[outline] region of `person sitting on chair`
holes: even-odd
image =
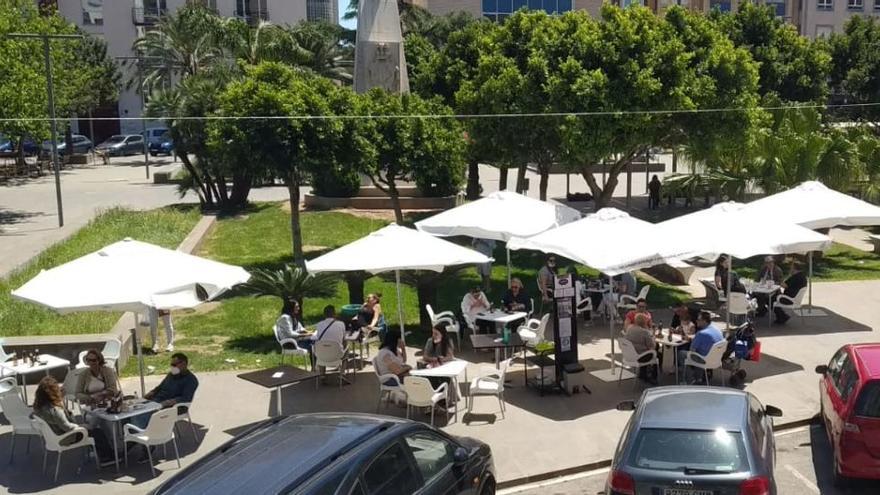
[[[398,351],[402,344],[402,340],[400,332],[395,329],[389,329],[386,333],[376,358],[376,371],[379,375],[394,374],[402,381],[409,373],[412,368],[405,363],[405,359],[398,355]],[[392,386],[397,384],[390,379],[382,385]]]
[[[435,367],[454,359],[454,347],[447,331],[448,322],[442,321],[434,325],[432,329],[432,336],[428,338],[423,350],[422,361],[429,367]]]
[[[802,289],[808,285],[807,279],[802,271],[799,262],[792,261],[790,267],[790,274],[781,285],[784,295],[791,298],[795,298],[800,291]],[[785,324],[790,318],[780,306],[774,306],[775,319],[775,323],[780,324]]]
[[[637,354],[642,354],[651,350],[655,350],[656,346],[654,335],[650,328],[648,317],[643,312],[635,315],[633,323],[626,328],[624,338],[632,343]],[[655,364],[650,366],[643,366],[639,368],[639,378],[649,382],[655,385],[657,384],[657,370]],[[651,360],[652,356],[647,355],[640,358],[640,362],[646,362]]]
[[[102,353],[95,349],[89,349],[83,359],[88,368],[81,372],[76,384],[75,395],[78,402],[84,405],[94,405],[116,396],[119,392],[117,375],[113,367],[107,366]]]
[[[631,325],[635,324],[636,315],[644,315],[647,320],[647,325],[649,328],[653,326],[653,321],[651,313],[648,310],[646,300],[643,298],[638,300],[636,309],[628,311],[624,319],[624,329]]]
[[[315,332],[311,337],[312,342],[323,341],[328,341],[337,342],[341,347],[345,348],[345,327],[344,323],[336,318],[336,313],[334,305],[326,305],[323,311],[324,319],[319,322],[315,325]]]
[[[277,319],[275,324],[283,338],[291,338],[295,339],[303,336],[306,332],[302,322],[301,309],[300,305],[295,299],[285,300],[281,314]]]
[[[678,349],[678,363],[680,370],[679,376],[683,376],[687,380],[685,373],[684,365],[688,352],[691,351],[703,357],[707,356],[714,345],[724,340],[723,334],[711,321],[711,314],[706,311],[702,311],[697,319],[696,326],[698,330],[694,337],[690,343],[689,350],[683,349]]]
[[[730,265],[728,255],[721,255],[716,262],[716,266],[714,278],[716,287],[720,292],[726,296],[727,293],[728,273],[730,278],[730,291],[736,293],[746,293],[745,287],[741,282],[737,273],[733,271],[730,271]]]
[[[482,312],[486,312],[490,310],[490,304],[485,294],[482,290],[480,286],[475,286],[462,298],[461,307],[462,314],[466,320],[472,322],[480,328],[480,330],[491,334],[492,328],[492,323],[477,318],[478,314]]]
[[[769,282],[775,284],[781,284],[783,280],[783,273],[781,268],[776,265],[774,256],[766,256],[764,259],[764,265],[759,274],[759,282],[764,283]],[[761,317],[767,314],[769,302],[771,298],[776,297],[776,292],[772,293],[760,292],[754,292],[753,296],[758,306],[756,312],[756,317]]]
[[[188,370],[188,357],[184,354],[179,352],[172,354],[170,364],[169,372],[159,385],[144,395],[145,399],[160,403],[163,408],[167,408],[172,407],[179,403],[187,403],[192,402],[194,395],[199,384],[198,380],[194,374]]]
[[[517,278],[512,278],[509,289],[502,298],[502,303],[505,309],[509,311],[522,311],[527,312],[531,311],[531,302],[529,297],[524,290],[521,280]]]

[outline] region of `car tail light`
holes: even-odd
[[[859,434],[860,433],[860,429],[858,425],[853,423],[845,422],[843,428],[844,432],[851,433]]]
[[[615,470],[610,473],[610,486],[613,493],[625,495],[634,495],[635,491],[634,482],[633,478],[629,474]]]
[[[770,483],[768,478],[764,477],[755,477],[743,481],[740,486],[740,495],[770,495]]]

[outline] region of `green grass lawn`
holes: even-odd
[[[860,250],[853,247],[835,242],[830,249],[821,255],[813,258],[813,280],[818,282],[825,281],[872,280],[880,278],[880,255]],[[758,256],[745,260],[734,260],[734,268],[740,276],[755,279],[763,263],[763,256]],[[803,261],[803,270],[807,270],[807,260],[803,257],[797,257]],[[783,270],[787,276],[788,266],[782,264]]]
[[[0,336],[47,335],[101,333],[108,331],[119,318],[120,313],[92,312],[75,313],[62,316],[34,304],[13,300],[9,292],[21,286],[42,270],[57,266],[127,237],[171,248],[175,248],[188,234],[200,218],[198,207],[183,206],[163,208],[145,212],[140,212],[117,208],[105,211],[68,239],[48,248],[19,270],[0,280]]]
[[[176,347],[189,355],[195,369],[203,371],[245,369],[277,364],[280,358],[271,328],[280,310],[280,301],[274,298],[257,299],[232,295],[207,311],[176,312],[175,327],[178,333]],[[289,215],[279,204],[258,204],[242,215],[220,219],[203,244],[199,254],[219,261],[241,265],[249,269],[257,267],[276,267],[291,261]],[[302,217],[303,240],[308,258],[312,258],[357,239],[386,225],[387,221],[339,212],[303,212]],[[438,292],[438,310],[458,310],[463,293],[480,281],[474,268],[468,267],[444,277]],[[398,308],[393,276],[370,277],[365,283],[365,293],[379,292],[383,293],[382,304],[390,325],[398,325],[397,312]],[[522,279],[527,289],[534,293],[536,273],[544,257],[541,253],[520,251],[512,253],[513,275]],[[407,330],[414,331],[408,343],[422,345],[427,334],[418,328],[419,320],[416,291],[412,286],[403,285],[402,296]],[[346,283],[339,281],[336,297],[326,299],[309,298],[304,301],[304,318],[307,324],[313,324],[321,319],[321,311],[326,304],[333,304],[338,308],[349,301]],[[507,277],[504,246],[499,243],[492,275],[491,300],[498,303],[506,285]],[[684,291],[652,281],[653,286],[648,300],[653,307],[664,307],[689,296]],[[161,370],[167,366],[168,355],[146,355],[147,363]],[[133,360],[125,370],[126,375],[137,373]],[[580,265],[579,273],[597,273]]]

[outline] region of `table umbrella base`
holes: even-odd
[[[626,380],[635,378],[636,375],[626,370],[622,370],[623,375],[620,379],[621,368],[618,365],[617,367],[594,371],[590,372],[591,375],[605,382],[615,382],[621,379]]]
[[[810,317],[824,317],[828,316],[828,313],[820,309],[816,308],[806,308],[797,311],[797,316]]]

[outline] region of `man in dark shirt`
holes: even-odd
[[[782,284],[783,294],[791,298],[795,298],[802,288],[807,286],[808,281],[801,268],[798,262],[792,261],[790,275]],[[781,307],[775,305],[774,310],[776,317],[775,323],[779,324],[785,324],[790,317]]]

